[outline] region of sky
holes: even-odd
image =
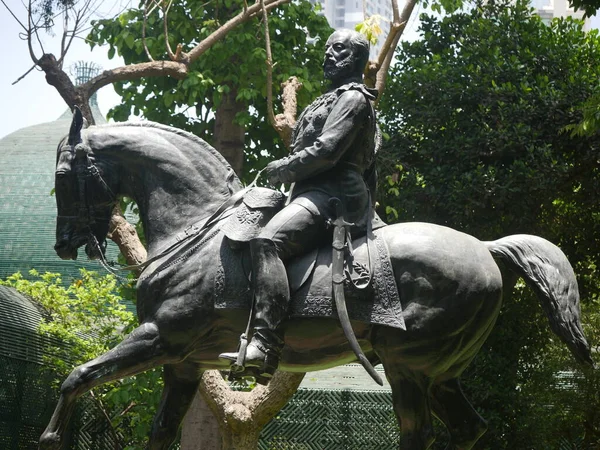
[[[4,6],[0,3],[0,39],[5,65],[0,72],[0,138],[22,128],[36,124],[54,121],[66,111],[67,106],[54,88],[46,83],[43,72],[35,69],[15,85],[11,84],[31,68],[33,64],[29,55],[26,41],[19,38],[22,28]],[[82,39],[77,39],[67,54],[65,68],[69,68],[74,63],[78,61],[94,62],[104,69],[110,69],[122,65],[122,60],[116,57],[110,61],[107,56],[108,47],[95,47],[93,51]],[[114,88],[110,85],[101,89],[97,95],[100,110],[104,116],[112,106],[117,105],[121,98],[114,92]],[[131,0],[120,0],[105,2],[101,0],[93,0],[103,5],[112,5],[109,10],[99,11],[103,17],[111,17],[131,3]],[[59,39],[42,32],[41,36],[45,51],[59,55]],[[417,34],[419,10],[415,10],[402,38],[411,40],[416,38]],[[22,23],[26,21],[26,11],[20,0],[3,0]],[[600,20],[594,18],[593,26],[600,27]],[[42,55],[38,47],[36,56]],[[60,33],[62,27],[57,27],[56,31]]]
[[[31,68],[33,64],[29,54],[26,41],[19,38],[22,28],[4,6],[0,3],[0,40],[3,51],[5,66],[0,72],[0,92],[2,99],[0,103],[0,138],[20,129],[35,124],[54,121],[66,111],[67,107],[55,88],[46,83],[44,73],[36,69],[16,84],[11,84]],[[116,56],[112,61],[107,58],[108,47],[95,47],[92,52],[88,45],[81,39],[77,39],[67,54],[64,67],[68,68],[77,61],[93,62],[100,65],[103,69],[110,69],[122,65],[122,60]],[[100,110],[105,116],[109,109],[120,101],[120,97],[115,93],[113,87],[109,85],[101,89],[97,95]],[[59,55],[60,40],[43,32],[40,35],[46,52]],[[22,23],[26,22],[26,11],[20,0],[3,0]],[[416,35],[417,23],[413,18],[419,14],[416,10],[404,35]],[[115,6],[109,11],[100,12],[104,16],[114,16]],[[117,9],[127,5],[128,0],[118,0]],[[63,30],[60,26],[55,29],[58,34]],[[38,46],[37,57],[42,54]]]
[[[0,73],[0,138],[17,130],[35,124],[54,121],[64,113],[67,107],[55,88],[46,83],[44,73],[36,69],[16,84],[11,84],[33,66],[29,53],[26,41],[19,38],[22,28],[4,6],[0,4],[0,44],[3,50],[5,64]],[[120,66],[123,62],[118,59],[109,60],[107,56],[107,47],[91,49],[82,39],[77,39],[67,54],[65,68],[69,68],[73,63],[81,60],[88,62],[93,61],[104,69],[108,69]],[[121,100],[112,87],[107,85],[98,92],[98,102],[101,112],[105,115],[109,109]],[[43,32],[40,35],[46,52],[58,55],[60,48],[60,40]],[[26,11],[20,0],[4,0],[22,22],[26,21]],[[58,27],[56,31],[61,32],[63,27]],[[38,48],[37,56],[42,55]]]

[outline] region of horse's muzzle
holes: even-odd
[[[60,240],[55,244],[54,249],[57,254],[61,259],[66,260],[76,260],[78,252],[77,253],[77,248],[70,245],[69,241],[65,240]]]

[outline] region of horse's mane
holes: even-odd
[[[223,156],[207,142],[191,133],[174,127],[150,121],[128,122],[117,122],[98,125],[89,128],[89,130],[97,129],[110,128],[132,127],[147,128],[152,128],[171,133],[190,140],[204,150],[209,152],[211,156],[218,160],[227,169],[233,170],[231,166]]]

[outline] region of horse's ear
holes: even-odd
[[[81,142],[81,130],[84,124],[84,119],[81,110],[75,105],[74,110],[73,117],[69,133],[68,144],[71,145],[75,145]]]

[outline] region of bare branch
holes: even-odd
[[[32,51],[31,36],[34,33],[43,56],[45,53],[44,47],[40,39],[38,31],[41,28],[45,28],[38,25],[38,24],[34,23],[32,13],[32,4],[31,0],[29,0],[28,14],[29,34],[29,38],[28,42],[30,45],[31,52]],[[41,17],[39,20],[41,21]]]
[[[147,46],[146,35],[146,31],[148,14],[148,5],[150,1],[151,0],[147,0],[144,5],[143,21],[142,34],[142,40],[143,46],[147,56],[150,61],[154,61],[150,52]]]
[[[168,11],[171,3],[169,2],[167,6],[163,8],[162,7],[163,14],[163,18],[164,32],[165,42],[167,53],[169,57],[172,61],[176,61],[175,55],[174,55],[169,42],[168,23]]]
[[[391,23],[389,32],[377,58],[376,61],[370,61],[365,70],[365,85],[376,88],[379,93],[377,103],[381,97],[385,88],[386,77],[397,45],[416,4],[418,0],[407,0],[401,14],[400,14],[395,0],[391,0],[393,13],[393,19]]]
[[[268,14],[263,0],[260,0],[264,25],[266,55],[267,77],[266,83],[267,103],[267,111],[268,119],[272,126],[276,128],[276,123],[273,105],[273,64],[270,39],[268,18]]]
[[[108,414],[104,405],[100,399],[95,395],[93,390],[90,390],[89,393],[90,396],[96,404],[98,408],[102,413],[105,419],[105,421],[109,423],[109,431],[113,438],[115,443],[114,447],[115,449],[119,448],[120,444],[120,440],[118,435],[112,423],[112,419]]]
[[[292,133],[296,122],[297,104],[297,92],[302,87],[302,83],[295,77],[290,77],[286,82],[282,83],[282,95],[283,113],[275,115],[275,123],[274,127],[288,149],[291,149],[291,143]]]
[[[14,85],[16,84],[24,78],[38,66],[35,63],[33,66],[22,75],[16,80],[12,83],[10,84]]]
[[[407,0],[400,16],[390,26],[390,35],[394,34],[389,47],[386,52],[385,57],[382,62],[377,73],[375,87],[379,93],[378,102],[385,88],[387,76],[394,52],[396,48],[404,30],[418,0]],[[396,16],[397,12],[394,13]]]
[[[115,242],[118,246],[128,265],[135,265],[140,264],[146,260],[147,256],[147,252],[140,240],[133,225],[129,223],[123,215],[118,203],[113,210],[109,226],[109,231],[107,237]]]
[[[161,0],[155,0],[153,5],[149,12],[148,10],[148,15],[152,14],[157,7],[158,9],[159,3],[157,3]],[[152,0],[147,0],[150,1]]]
[[[393,18],[390,24],[390,30],[382,47],[378,56],[377,62],[380,67],[385,59],[385,58],[392,47],[393,43],[396,33],[397,28],[402,24],[402,22],[399,11],[397,1],[391,0],[392,11],[393,13]],[[410,0],[405,4],[404,12],[411,2]],[[413,2],[413,8],[415,3]],[[395,48],[394,44],[393,48]],[[409,15],[410,18],[410,12]]]
[[[61,45],[60,54],[58,62],[60,67],[62,68],[63,62],[64,57],[66,53],[66,47],[67,49],[66,43],[68,32],[68,19],[69,17],[68,10],[65,9],[64,16],[63,27],[63,31],[61,39]]]
[[[32,3],[31,5],[31,0],[29,0],[28,15],[27,39],[28,48],[32,61],[37,65],[39,61],[35,54],[33,50],[33,46],[31,40],[33,31],[32,28],[31,9]]]
[[[78,86],[75,92],[72,92],[73,88],[67,85],[60,93],[70,106],[75,105],[73,98],[88,98],[99,89],[111,83],[155,76],[171,76],[177,79],[182,79],[187,76],[190,64],[233,29],[243,23],[249,20],[261,12],[262,8],[269,10],[292,0],[263,0],[263,3],[256,3],[249,7],[246,12],[241,12],[221,26],[188,53],[182,52],[182,47],[178,46],[174,61],[153,61],[128,65],[105,71],[82,85]],[[57,73],[58,65],[54,56],[44,54],[44,64],[40,64],[38,60],[33,60],[45,71],[47,80],[52,78],[52,85],[56,87],[60,84],[58,80],[63,78]],[[77,26],[80,26],[83,13],[77,15]],[[71,39],[77,37],[74,30],[71,35]],[[164,11],[168,14],[168,7]],[[68,43],[64,48],[68,48]]]
[[[25,32],[28,30],[26,26],[22,23],[8,6],[5,2],[4,0],[0,0],[0,1],[5,7],[18,24],[22,27]]]

